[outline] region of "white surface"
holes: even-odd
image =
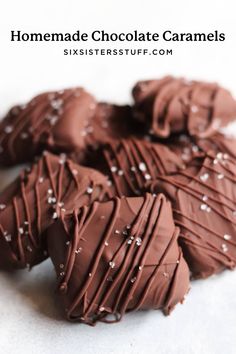
[[[232,90],[236,95],[235,65],[236,61],[236,52],[235,1],[171,1],[104,1],[60,1],[56,0],[35,2],[31,0],[9,1],[0,4],[0,113],[4,113],[11,104],[27,100],[40,91],[78,85],[84,85],[100,99],[111,100],[122,103],[130,101],[130,88],[137,79],[155,77],[168,73],[218,81]],[[14,353],[39,354],[60,353],[101,354],[112,353],[205,354],[236,353],[236,273],[228,272],[205,281],[198,281],[192,284],[192,288],[184,306],[179,305],[170,317],[166,318],[159,312],[143,312],[127,315],[121,323],[114,325],[99,324],[95,328],[67,323],[63,320],[54,302],[54,272],[49,261],[29,272],[22,271],[12,275],[0,273],[0,353],[10,354]],[[62,51],[64,44],[25,44],[9,43],[10,30],[35,31],[74,31],[78,29],[85,31],[103,29],[110,31],[126,32],[132,30],[160,32],[165,29],[186,32],[210,32],[216,29],[227,34],[227,40],[222,43],[179,43],[171,46],[176,54],[170,57],[63,57]],[[0,175],[0,184],[7,177],[6,173]]]

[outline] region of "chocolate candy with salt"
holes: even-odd
[[[135,102],[134,108],[136,119],[146,123],[149,130],[153,135],[164,139],[173,133],[188,132],[189,135],[201,137],[203,138],[214,134],[219,127],[224,126],[236,118],[236,102],[229,91],[213,83],[193,81],[187,81],[181,78],[179,79],[169,76],[157,80],[142,81],[137,83],[133,89],[133,95]]]
[[[0,197],[0,268],[19,268],[30,267],[40,262],[46,258],[47,254],[44,243],[43,232],[63,214],[69,213],[75,207],[79,207],[90,204],[95,200],[103,200],[106,198],[107,178],[97,171],[77,165],[65,157],[64,155],[58,156],[45,152],[39,161],[33,164],[31,168],[22,172],[21,176],[6,189]]]
[[[147,193],[144,197],[124,198],[116,198],[104,203],[95,202],[89,207],[85,207],[74,211],[73,215],[64,217],[48,229],[47,236],[49,254],[53,262],[57,273],[59,285],[59,291],[66,314],[68,320],[82,322],[93,325],[98,321],[119,321],[125,312],[148,309],[163,309],[164,313],[169,314],[176,304],[182,301],[189,288],[189,271],[177,242],[179,230],[174,224],[170,204],[162,194],[155,197]]]
[[[0,164],[5,165],[12,165],[19,163],[31,161],[35,155],[39,154],[45,149],[56,153],[76,151],[80,154],[82,159],[85,142],[86,130],[91,118],[94,114],[96,106],[96,101],[91,95],[81,88],[74,88],[61,91],[44,93],[33,98],[29,103],[24,106],[14,106],[0,124]]]
[[[236,192],[235,188],[236,178],[236,159],[223,152],[209,152],[205,158],[194,159],[188,168],[170,176],[164,176],[158,177],[148,190],[156,193],[163,192],[172,202],[175,224],[181,228],[180,232],[179,243],[183,250],[184,256],[193,274],[193,278],[205,278],[213,274],[218,273],[226,268],[233,269],[236,264]]]
[[[90,166],[96,168],[109,177],[111,194],[119,196],[135,196],[141,194],[147,181],[155,180],[156,177],[163,174],[167,174],[175,172],[184,167],[180,158],[173,152],[164,145],[130,138],[131,139],[112,140],[108,143],[101,146],[96,153],[94,151],[88,159],[90,162]]]

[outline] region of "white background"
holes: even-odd
[[[122,1],[96,1],[64,0],[18,1],[8,0],[0,3],[0,113],[2,116],[12,104],[25,101],[41,91],[79,85],[85,86],[89,90],[100,100],[108,100],[119,103],[131,102],[130,90],[135,81],[146,78],[158,77],[168,73],[192,78],[218,81],[236,93],[236,50],[235,1],[186,0],[172,1]],[[185,304],[177,306],[176,310],[167,318],[157,311],[143,312],[127,315],[121,323],[114,325],[99,324],[95,328],[67,323],[62,318],[54,299],[55,280],[54,272],[49,261],[29,272],[23,271],[11,275],[0,273],[0,353],[50,354],[55,353],[105,354],[118,353],[199,354],[236,353],[236,273],[228,272],[205,281],[198,281],[194,283]],[[122,57],[63,57],[63,49],[69,45],[54,43],[43,43],[39,44],[10,42],[10,30],[19,30],[26,32],[74,32],[78,29],[85,32],[101,29],[111,32],[146,31],[159,32],[170,29],[174,32],[211,32],[215,30],[226,33],[226,42],[162,44],[158,42],[151,47],[174,49],[174,56]],[[1,185],[9,179],[6,171],[0,174]],[[132,46],[116,43],[117,47],[124,48]],[[97,47],[90,42],[86,46]],[[80,43],[71,47],[80,47]]]

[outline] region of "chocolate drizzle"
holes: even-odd
[[[215,84],[193,81],[187,81],[184,79],[177,79],[169,76],[159,80],[154,80],[139,82],[134,86],[133,93],[135,104],[135,116],[139,121],[146,122],[150,131],[158,137],[163,138],[169,137],[171,133],[178,133],[186,131],[192,136],[205,137],[212,135],[220,126],[224,126],[236,118],[236,102],[228,91]]]
[[[105,203],[96,202],[91,206],[82,208],[74,211],[73,215],[64,218],[51,227],[48,233],[48,248],[59,278],[59,287],[66,310],[67,318],[72,321],[80,321],[92,325],[99,321],[107,322],[120,320],[125,312],[148,308],[163,309],[167,315],[178,302],[182,301],[189,287],[189,273],[181,251],[177,244],[178,230],[174,225],[170,205],[163,195],[153,196],[146,193],[145,197],[127,198],[115,198]],[[113,321],[109,318],[113,315]]]
[[[0,197],[1,208],[0,213],[0,250],[1,256],[0,267],[22,267],[35,265],[47,257],[47,253],[45,247],[43,234],[45,230],[63,214],[71,212],[74,207],[78,207],[89,204],[96,199],[101,200],[105,200],[109,196],[107,190],[107,179],[98,172],[78,165],[66,158],[65,155],[57,156],[45,152],[41,159],[36,163],[32,165],[31,169],[24,171],[21,175]]]
[[[220,152],[216,154],[210,151],[205,158],[198,159],[191,164],[187,169],[171,176],[161,176],[151,186],[151,192],[164,192],[171,200],[173,207],[175,224],[181,228],[179,242],[183,250],[185,258],[195,278],[204,278],[219,272],[225,268],[233,269],[236,264],[236,239],[235,235],[236,223],[236,195],[234,187],[236,180],[236,167],[235,160],[227,154]]]
[[[111,186],[111,190],[114,195],[120,196],[131,196],[140,195],[146,182],[153,180],[159,175],[168,174],[175,172],[183,167],[182,161],[177,157],[175,153],[170,150],[166,146],[159,144],[153,144],[149,142],[142,141],[135,139],[122,139],[118,141],[114,140],[109,143],[102,146],[96,153],[92,152],[92,159],[90,162],[91,166],[94,166],[105,174],[109,176]]]

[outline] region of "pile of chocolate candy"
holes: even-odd
[[[189,290],[189,278],[204,278],[228,268],[234,269],[236,262],[236,140],[223,134],[221,129],[236,118],[236,102],[230,93],[216,84],[178,79],[169,76],[158,80],[138,82],[133,89],[134,104],[130,106],[120,106],[99,102],[82,88],[77,88],[44,93],[34,98],[26,105],[13,107],[0,124],[0,166],[12,166],[22,162],[31,164],[0,194],[0,269],[30,268],[50,257],[54,265],[58,280],[58,290],[67,319],[94,325],[97,321],[118,322],[126,312],[142,309],[161,309],[168,315],[176,304],[183,301]]]

